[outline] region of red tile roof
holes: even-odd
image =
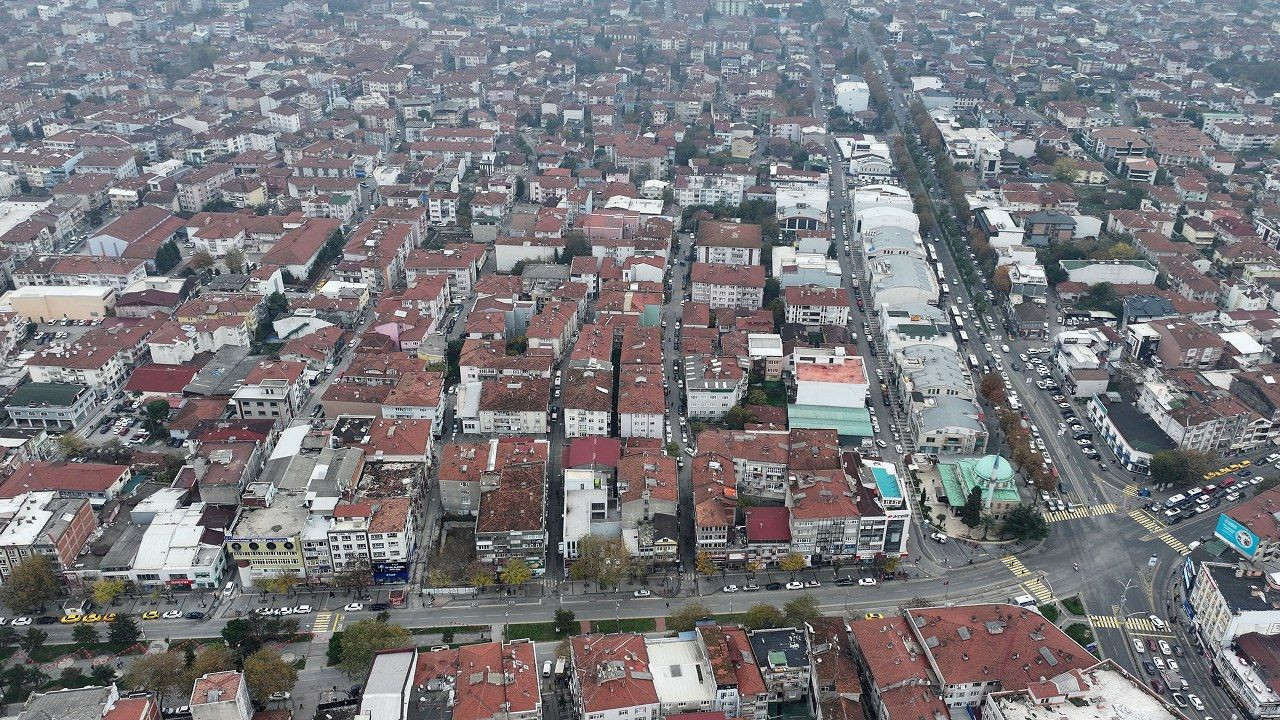
[[[648,661],[647,650],[643,636],[636,634],[615,634],[609,635],[590,634],[573,637],[570,642],[572,663],[580,693],[579,699],[584,712],[591,713],[641,706],[657,706],[658,699]]]

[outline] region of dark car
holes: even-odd
[[[199,611],[190,611],[185,614],[186,619],[200,620],[204,618],[204,613]]]
[[[1142,661],[1142,665],[1147,674],[1152,676],[1156,675],[1156,669],[1153,663],[1148,660]]]
[[[765,589],[770,591],[781,590],[783,586],[782,583],[776,582],[771,582],[766,584]]]
[[[58,618],[50,616],[40,616],[34,619],[35,624],[40,625],[56,624],[59,620]]]
[[[1162,681],[1158,678],[1152,677],[1149,682],[1152,689],[1157,693],[1163,693],[1165,689]]]
[[[1180,658],[1184,656],[1184,652],[1182,648],[1179,644],[1173,644],[1172,649],[1175,655]]]
[[[1253,476],[1253,471],[1246,469],[1241,469],[1236,474],[1240,477],[1248,478]]]
[[[370,611],[388,611],[391,609],[391,605],[388,603],[380,602],[378,603],[374,603],[369,606]]]
[[[835,585],[843,587],[856,585],[856,579],[847,577],[843,577],[839,578],[835,581]]]

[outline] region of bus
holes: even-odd
[[[960,330],[958,333],[958,339],[961,344],[967,344],[969,340],[968,333],[964,330]]]
[[[967,359],[969,365],[971,369],[975,371],[979,369],[979,364],[976,355],[972,354],[969,354]]]

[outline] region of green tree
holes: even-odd
[[[800,627],[804,624],[812,621],[821,615],[816,598],[807,592],[788,601],[783,607],[783,612],[788,623],[796,627]]]
[[[88,450],[88,444],[82,437],[69,433],[64,433],[57,438],[57,445],[59,452],[63,458],[68,459],[76,457],[81,457]]]
[[[367,673],[376,652],[382,650],[410,647],[412,643],[412,636],[406,628],[396,625],[370,620],[364,620],[351,625],[344,630],[342,644],[342,659],[337,666],[352,679],[362,679]]]
[[[85,623],[81,623],[74,627],[72,633],[72,638],[75,643],[82,646],[96,645],[99,641],[99,634],[97,629],[93,624]]]
[[[561,264],[571,264],[573,258],[580,256],[590,256],[592,253],[592,248],[584,233],[576,230],[566,233],[565,238],[565,247],[558,257]]]
[[[293,665],[284,661],[279,651],[273,648],[263,648],[245,658],[243,668],[244,678],[248,685],[251,698],[260,705],[265,704],[273,693],[292,691],[297,681],[297,671]]]
[[[110,605],[126,588],[126,583],[123,579],[113,578],[106,578],[95,581],[92,585],[91,594],[95,603],[102,606]],[[167,403],[165,403],[166,407],[167,412]]]
[[[25,613],[41,607],[58,596],[60,589],[59,580],[50,559],[44,555],[33,555],[22,560],[12,571],[6,583],[0,587],[0,601],[17,613]]]
[[[766,603],[759,603],[749,608],[745,614],[742,621],[743,625],[749,629],[756,630],[782,627],[786,622],[782,611],[773,605]]]
[[[981,486],[975,485],[969,493],[964,504],[959,511],[959,516],[961,520],[966,526],[971,528],[975,527],[979,524],[981,515],[984,507]]]
[[[141,636],[140,628],[132,615],[121,613],[108,626],[108,638],[113,645],[119,648],[123,648],[136,644]]]
[[[678,632],[686,632],[693,629],[697,621],[708,618],[713,617],[711,610],[706,605],[696,602],[692,602],[678,608],[667,617],[666,626],[669,631]]]
[[[578,541],[578,557],[571,569],[571,578],[581,581],[593,581],[600,587],[617,587],[621,580],[629,575],[632,558],[621,538],[610,538],[594,535],[587,535]]]
[[[726,412],[722,420],[726,428],[741,430],[748,424],[756,423],[758,420],[757,416],[749,410],[742,406],[735,406]]]
[[[30,653],[44,644],[48,637],[48,632],[33,627],[28,629],[19,641],[19,647],[25,652]]]
[[[1011,510],[1006,515],[1001,532],[1003,536],[1018,540],[1029,541],[1037,541],[1049,536],[1049,526],[1040,512],[1030,505],[1019,505]]]
[[[1214,457],[1206,453],[1175,449],[1154,452],[1149,466],[1153,482],[1159,485],[1184,486],[1200,482],[1205,474],[1211,470],[1214,464]]]
[[[127,690],[147,690],[157,693],[162,706],[168,705],[166,700],[178,697],[190,692],[190,679],[180,654],[175,652],[164,652],[140,656],[133,661],[121,681],[121,685]]]
[[[571,610],[564,608],[557,608],[554,614],[554,622],[556,633],[566,633],[572,630],[576,621],[575,613]]]
[[[166,274],[181,262],[181,253],[174,241],[170,240],[161,245],[157,250],[155,261],[157,271],[161,274]]]
[[[982,531],[982,540],[986,540],[990,532],[997,529],[1001,523],[995,516],[988,513],[982,513],[979,518],[978,526]]]
[[[529,582],[533,576],[533,572],[529,565],[524,559],[517,557],[511,557],[506,562],[500,573],[501,582],[507,585],[520,585]]]
[[[267,296],[266,301],[266,308],[267,316],[272,322],[287,313],[289,309],[288,300],[283,294],[277,291]]]

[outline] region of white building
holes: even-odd
[[[870,93],[868,84],[860,78],[854,78],[834,84],[835,103],[846,113],[851,114],[866,111],[869,106]]]
[[[248,685],[241,673],[232,671],[205,674],[194,682],[189,704],[192,720],[250,720],[254,714],[254,709],[249,696]]]

